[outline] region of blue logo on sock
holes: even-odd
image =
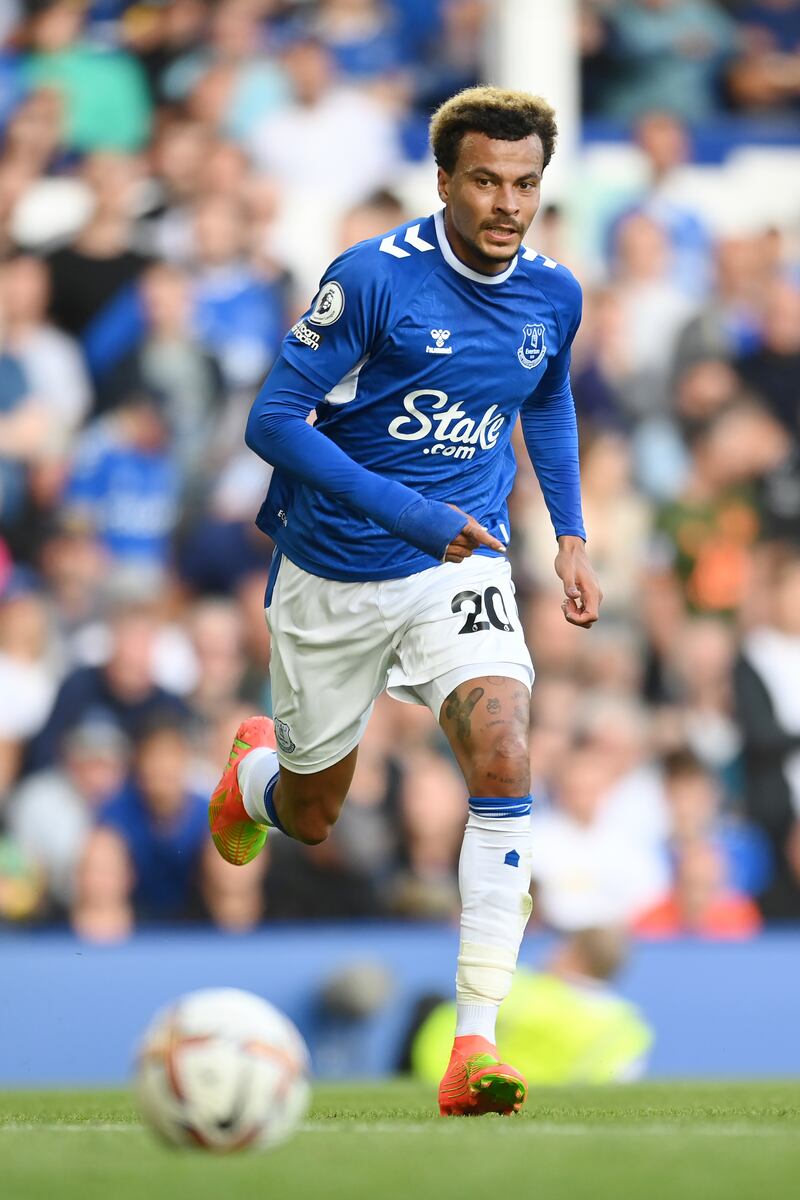
[[[505,864],[516,868],[519,864],[520,860],[520,854],[515,850],[511,850],[505,855],[504,862]]]

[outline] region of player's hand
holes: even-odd
[[[443,561],[448,562],[460,562],[471,556],[475,549],[484,546],[500,552],[505,552],[507,547],[490,533],[471,516],[456,506],[450,503],[449,507],[463,514],[466,522],[460,533],[448,546]]]
[[[559,549],[555,562],[555,571],[564,584],[565,599],[562,603],[562,610],[567,621],[573,625],[588,628],[598,620],[602,594],[599,583],[586,553],[584,542],[580,537],[559,537]]]

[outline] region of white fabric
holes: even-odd
[[[470,662],[436,677],[428,683],[418,684],[412,689],[393,687],[390,692],[394,699],[409,703],[424,703],[438,720],[444,700],[461,684],[476,677],[476,664]],[[533,680],[533,668],[524,664],[511,662],[481,662],[478,674],[482,677],[493,676],[517,679],[531,692]]]
[[[499,1006],[492,1004],[457,1003],[455,1037],[474,1035],[481,1036],[494,1044],[496,1037],[496,1020]]]
[[[26,662],[0,652],[0,738],[13,740],[27,738],[38,732],[46,720],[55,697],[55,684],[49,664],[42,662]]]
[[[744,655],[752,665],[768,693],[778,723],[787,734],[800,734],[800,637],[788,635],[776,629],[763,627],[750,634],[743,645]],[[789,787],[792,805],[800,818],[800,750],[786,756],[783,766],[783,773]]]
[[[264,747],[256,747],[247,754],[239,764],[236,773],[244,807],[250,817],[257,822],[272,825],[266,810],[264,799],[265,790],[279,772],[278,756],[274,750]]]
[[[21,363],[33,395],[44,403],[58,425],[51,429],[50,436],[58,449],[62,447],[65,435],[78,428],[88,411],[92,396],[91,382],[78,344],[66,334],[52,326],[43,324],[30,332],[14,349],[14,353]]]
[[[613,823],[608,825],[603,819],[585,826],[560,811],[538,812],[534,803],[533,824],[532,876],[537,886],[537,912],[549,924],[558,930],[571,931],[604,925],[625,924],[661,899],[671,885],[666,858],[637,836],[628,836]]]
[[[480,817],[471,812],[466,826],[459,864],[459,882],[462,904],[456,994],[458,1004],[499,1005],[509,993],[520,944],[532,907],[530,893],[532,854],[531,820],[529,816],[512,818]]]
[[[381,106],[363,91],[340,88],[330,92],[316,104],[311,106],[293,105],[268,116],[258,125],[250,141],[250,151],[259,170],[273,177],[286,188],[324,193],[324,206],[342,211],[391,179],[402,158],[393,120]]]
[[[93,823],[93,812],[63,771],[41,771],[26,779],[13,794],[9,802],[7,822],[10,835],[33,861],[41,865],[47,875],[49,892],[62,904],[68,905],[73,897],[75,872]]]
[[[321,579],[303,571],[285,558],[281,562],[267,617],[272,635],[271,682],[280,761],[296,773],[314,773],[338,762],[357,745],[365,729],[374,700],[385,689],[396,698],[424,704],[423,692],[436,703],[440,689],[426,692],[424,685],[454,670],[468,668],[467,678],[496,672],[487,668],[498,663],[510,664],[529,687],[534,675],[516,607],[509,564],[505,559],[477,555],[460,564],[445,563],[406,578],[378,582],[344,583]],[[472,591],[480,599],[488,587],[498,588],[510,629],[490,624],[465,633],[477,605],[467,600],[454,613],[451,602],[459,592]],[[498,601],[494,616],[502,618]]]

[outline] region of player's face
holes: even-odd
[[[493,139],[482,133],[468,133],[462,139],[456,164],[451,175],[440,168],[438,172],[439,195],[446,205],[446,228],[454,250],[466,265],[484,273],[500,273],[518,252],[522,240],[539,207],[544,154],[540,138],[536,135],[515,141]]]

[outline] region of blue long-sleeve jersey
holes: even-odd
[[[276,468],[257,523],[295,564],[317,576],[344,581],[376,580],[406,576],[434,565],[465,522],[448,504],[472,515],[504,543],[509,537],[507,502],[516,467],[510,436],[518,415],[557,535],[585,536],[581,512],[575,411],[569,384],[570,347],[580,320],[581,292],[573,274],[552,260],[525,248],[501,274],[487,276],[471,270],[456,257],[446,237],[442,211],[350,248],[326,271],[313,306],[285,337],[279,359],[255,400],[245,434],[249,446]],[[305,419],[316,408],[315,426]]]

